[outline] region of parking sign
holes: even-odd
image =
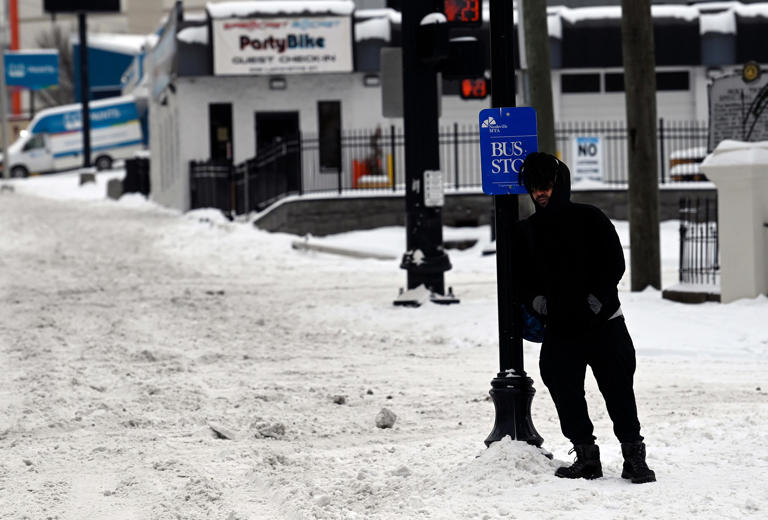
[[[491,195],[501,195],[526,193],[525,187],[519,184],[519,171],[525,158],[529,153],[537,151],[536,113],[532,107],[515,107],[513,108],[491,108],[480,111],[479,118],[482,181],[483,193]]]

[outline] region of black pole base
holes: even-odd
[[[446,295],[441,295],[430,291],[423,286],[405,291],[400,288],[398,297],[393,301],[393,305],[397,306],[412,307],[419,307],[428,301],[437,304],[444,305],[457,304],[461,302],[453,293],[452,287],[449,287]]]
[[[505,373],[499,373],[496,378],[492,380],[490,394],[494,403],[496,415],[493,429],[485,441],[486,447],[509,435],[513,440],[523,441],[538,447],[543,444],[543,439],[536,430],[531,419],[531,407],[534,391],[532,379],[523,374]]]

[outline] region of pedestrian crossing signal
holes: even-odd
[[[444,11],[447,21],[450,25],[482,25],[482,0],[444,0]]]
[[[488,89],[487,80],[484,78],[477,79],[462,79],[460,93],[462,99],[484,99],[488,94]]]

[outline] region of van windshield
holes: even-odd
[[[29,151],[38,149],[45,148],[45,140],[43,134],[38,134],[31,137],[23,147],[23,151]]]

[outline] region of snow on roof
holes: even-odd
[[[184,21],[194,22],[198,22],[205,21],[209,18],[205,11],[196,11],[194,12],[186,11],[182,14],[184,14]]]
[[[185,28],[178,32],[176,36],[177,40],[190,44],[197,44],[208,45],[208,27],[207,26],[189,27]]]
[[[359,9],[355,11],[354,15],[356,19],[387,18],[394,24],[402,24],[402,13],[392,8],[383,8],[381,9]]]
[[[123,54],[136,55],[153,46],[157,40],[157,36],[153,34],[147,35],[118,34],[102,33],[89,33],[87,36],[87,45],[91,48],[96,48]],[[79,44],[79,38],[77,34],[72,34],[69,41],[73,44]]]
[[[652,5],[651,9],[653,17],[664,18],[679,18],[690,22],[698,19],[700,15],[699,11],[695,7],[691,7],[678,5]]]
[[[420,25],[424,26],[425,25],[430,25],[446,23],[447,19],[444,13],[440,12],[432,12],[423,17],[421,21],[420,20]]]
[[[548,35],[553,38],[562,39],[562,19],[559,14],[549,14],[547,17]]]
[[[558,10],[561,18],[572,24],[590,20],[617,19],[621,18],[621,6],[602,6],[600,7],[595,7],[573,8],[563,7]]]
[[[573,24],[585,21],[592,20],[621,19],[622,11],[620,6],[600,6],[596,7],[592,7],[572,8],[562,7],[555,10],[567,21]],[[698,8],[679,5],[652,5],[651,8],[653,18],[679,18],[688,21],[696,20],[699,16]]]
[[[757,3],[755,4],[745,5],[741,4],[737,4],[734,9],[739,16],[744,17],[768,17],[768,3]]]
[[[249,1],[238,1],[207,3],[206,8],[211,18],[224,18],[247,17],[255,15],[277,15],[318,14],[350,15],[354,10],[354,2],[350,0],[316,0],[312,1],[302,0],[271,0],[257,1],[251,0]]]
[[[390,18],[379,17],[381,18],[372,18],[355,24],[355,40],[359,42],[359,41],[375,39],[383,40],[389,42],[391,38]]]
[[[727,11],[711,14],[702,13],[700,17],[700,34],[711,33],[736,34],[736,18],[734,10],[727,10]]]
[[[695,7],[702,13],[714,12],[718,12],[732,8],[742,4],[737,1],[721,1],[719,2],[708,2],[696,5]]]

